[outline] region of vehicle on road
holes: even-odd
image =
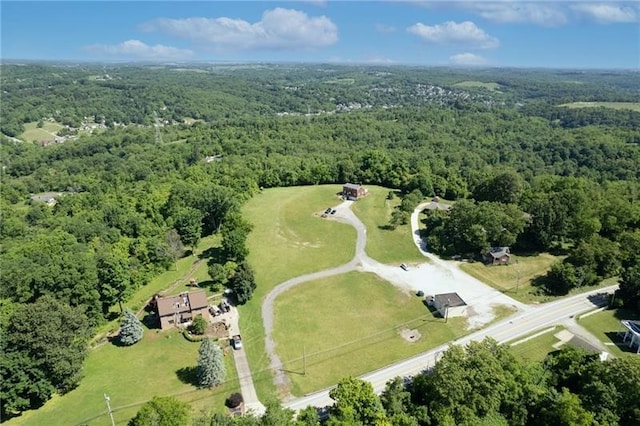
[[[406,264],[402,263],[400,266],[404,271],[408,271],[408,266]]]
[[[239,335],[233,335],[231,339],[231,343],[234,349],[238,350],[242,348],[242,343],[241,336]]]

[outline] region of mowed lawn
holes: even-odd
[[[351,272],[326,279],[305,283],[290,290],[277,299],[275,305],[275,339],[279,356],[284,363],[293,386],[292,391],[297,396],[333,385],[347,375],[360,375],[416,354],[454,339],[464,334],[464,319],[452,318],[447,323],[441,318],[430,313],[419,297],[402,291],[372,274],[356,272]],[[409,342],[399,335],[401,329],[416,330],[423,336],[415,342]],[[302,375],[306,362],[306,375]]]
[[[386,200],[390,189],[376,186],[366,186],[369,192],[367,196],[353,203],[352,210],[365,225],[367,229],[367,239],[366,252],[370,257],[383,263],[420,262],[426,262],[427,258],[422,255],[414,244],[410,224],[399,226],[395,230],[383,229],[389,222],[392,213],[395,207],[400,204],[400,198],[396,197],[392,200]]]
[[[627,331],[620,321],[624,319],[636,320],[640,320],[640,315],[636,314],[624,309],[614,309],[612,310],[606,310],[587,316],[581,317],[577,322],[582,326],[603,342],[611,354],[618,357],[631,355],[635,355],[635,347],[633,351],[626,346],[622,344],[622,338],[616,333]]]
[[[560,341],[555,336],[553,336],[565,328],[563,327],[553,327],[555,328],[524,342],[514,345],[510,347],[510,352],[519,358],[527,361],[538,362],[542,361],[549,353],[557,350],[552,346]]]
[[[35,411],[28,412],[8,422],[9,425],[75,425],[79,424],[96,425],[110,425],[103,394],[109,395],[116,424],[126,424],[137,412],[142,404],[155,396],[174,396],[192,405],[192,415],[199,415],[202,410],[224,411],[224,401],[230,394],[240,390],[232,355],[227,348],[225,359],[227,370],[227,382],[220,386],[209,390],[197,389],[194,385],[182,382],[177,373],[179,370],[196,366],[199,343],[189,342],[175,330],[160,332],[145,329],[145,336],[142,341],[130,347],[118,347],[111,344],[106,344],[91,351],[85,365],[84,376],[78,388],[63,396],[56,396],[41,408]]]
[[[640,112],[640,102],[574,102],[571,103],[560,105],[561,106],[569,108],[585,108],[602,107],[616,109],[622,109],[635,111]]]
[[[278,284],[293,277],[341,265],[349,261],[355,254],[356,233],[354,227],[319,217],[326,208],[342,203],[337,194],[342,190],[340,185],[315,186],[267,189],[254,196],[243,208],[244,217],[254,226],[248,238],[247,245],[250,251],[248,261],[255,271],[257,288],[251,301],[240,307],[240,325],[256,389],[260,398],[264,400],[275,396],[275,388],[264,345],[264,331],[261,314],[262,302],[267,293]]]
[[[58,131],[64,127],[61,124],[45,121],[42,128],[37,128],[37,122],[32,122],[24,124],[25,131],[20,135],[19,134],[19,139],[29,142],[37,141],[38,142],[54,139]]]
[[[532,283],[537,278],[545,275],[553,263],[563,258],[546,253],[542,253],[534,256],[518,256],[512,254],[510,265],[486,265],[482,262],[466,263],[459,264],[462,270],[496,289],[503,292],[516,299],[526,303],[534,301],[542,301],[541,296],[535,294],[537,289]]]

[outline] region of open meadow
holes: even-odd
[[[368,195],[352,204],[352,210],[365,225],[367,229],[367,239],[366,252],[370,257],[383,263],[422,262],[428,261],[418,250],[413,241],[410,224],[399,226],[394,230],[386,228],[395,207],[400,204],[401,199],[395,196],[393,200],[386,199],[390,189],[377,186],[367,186]]]
[[[262,302],[267,293],[276,285],[286,280],[303,274],[341,265],[349,261],[355,254],[356,230],[348,225],[321,218],[321,213],[330,206],[334,206],[342,202],[336,194],[341,191],[341,186],[337,185],[314,186],[267,189],[256,195],[244,206],[243,212],[248,221],[254,226],[246,242],[250,252],[248,260],[255,271],[257,288],[251,301],[240,307],[240,325],[243,335],[243,342],[247,351],[256,389],[260,398],[264,400],[275,395],[275,390],[264,345],[264,331],[261,315]]]
[[[302,284],[286,292],[275,302],[275,326],[274,337],[278,354],[289,372],[288,376],[293,385],[293,393],[298,396],[332,385],[348,375],[360,375],[416,354],[461,336],[464,332],[464,318],[451,318],[448,322],[431,312],[422,302],[422,298],[402,291],[372,274],[352,272],[329,278]],[[400,336],[402,331],[418,331],[422,337],[410,341]]]
[[[25,131],[17,137],[20,139],[27,142],[40,142],[48,140],[52,140],[55,138],[58,131],[64,127],[60,124],[47,121],[43,122],[42,128],[37,128],[37,122],[32,122],[24,124]]]
[[[575,102],[559,105],[568,108],[590,108],[601,107],[622,110],[628,110],[640,112],[640,102],[581,102]]]

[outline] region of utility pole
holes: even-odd
[[[304,343],[302,347],[303,351],[303,375],[306,376],[306,356]]]
[[[105,392],[104,397],[106,403],[112,426],[115,426],[115,422],[113,417],[112,410],[110,404],[110,398]]]
[[[516,260],[516,294],[517,294],[519,289],[520,273],[519,263],[517,259]]]
[[[450,302],[450,298],[448,298],[445,307],[445,323],[449,322],[448,321],[448,317]]]

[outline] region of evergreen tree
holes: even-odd
[[[143,328],[141,323],[135,315],[135,314],[128,309],[126,309],[124,314],[124,318],[122,323],[120,332],[119,337],[120,342],[124,345],[129,346],[134,344],[141,340],[143,336]]]
[[[199,350],[197,372],[197,377],[199,386],[204,387],[211,387],[219,385],[224,381],[226,374],[222,351],[219,345],[209,338],[206,338],[201,344]]]

